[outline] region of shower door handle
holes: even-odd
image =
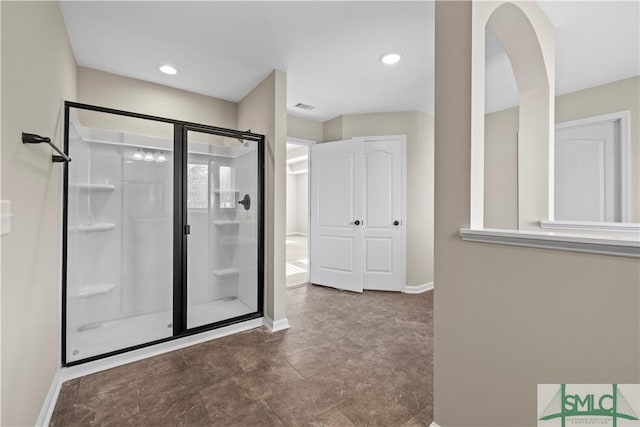
[[[184,227],[184,234],[186,235],[190,235],[190,225],[188,224],[187,223]]]

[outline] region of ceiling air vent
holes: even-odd
[[[315,107],[314,106],[302,103],[298,103],[294,106],[297,108],[298,108],[309,111],[315,109]]]

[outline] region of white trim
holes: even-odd
[[[50,422],[59,394],[61,388],[62,382],[61,370],[57,369],[53,378],[51,384],[36,422],[35,425],[38,426],[48,426]]]
[[[544,229],[568,229],[575,230],[617,232],[631,232],[640,233],[640,224],[636,223],[622,223],[600,222],[565,221],[540,221],[540,227]]]
[[[437,424],[438,423],[433,422],[432,422],[429,427],[442,427]]]
[[[286,235],[289,236],[308,236],[308,233],[296,232],[287,232]]]
[[[285,318],[274,321],[267,316],[265,316],[264,319],[264,324],[267,329],[271,332],[276,332],[284,330],[291,328],[288,321],[289,320]]]
[[[618,121],[620,122],[620,169],[619,173],[620,183],[620,213],[622,222],[629,222],[631,217],[631,167],[630,144],[631,138],[630,111],[623,111],[559,123],[555,127],[555,131],[563,129],[580,127]],[[552,202],[553,193],[550,193],[550,205]],[[550,215],[550,221],[554,221],[554,216]]]
[[[291,175],[297,175],[306,174],[308,173],[308,169],[301,169],[303,170],[293,171],[289,171],[288,174]]]
[[[317,143],[317,141],[308,139],[292,137],[287,136],[286,141],[289,144],[293,144],[309,146],[313,145]]]
[[[418,294],[433,290],[434,288],[434,282],[432,281],[430,282],[419,285],[405,285],[404,289],[402,291],[403,293],[410,294]]]
[[[303,162],[304,161],[308,161],[308,154],[307,154],[299,156],[286,159],[286,164],[290,164]]]
[[[640,258],[640,238],[623,236],[614,238],[606,236],[575,234],[544,231],[533,231],[488,229],[474,230],[462,228],[459,232],[461,239],[465,241],[529,247],[558,250],[589,253],[636,258]]]
[[[66,381],[109,369],[144,359],[173,351],[241,332],[260,327],[264,325],[266,317],[243,322],[231,325],[210,331],[200,333],[132,351],[125,353],[71,367],[62,368],[62,381]]]

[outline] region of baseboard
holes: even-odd
[[[61,373],[61,379],[60,383],[94,373],[120,366],[140,360],[166,353],[201,343],[259,327],[264,326],[266,317],[243,322],[231,325],[210,331],[204,332],[133,351],[94,361],[75,366],[62,368]]]
[[[58,397],[61,388],[62,380],[61,370],[57,369],[44,402],[39,415],[36,422],[35,426],[48,426],[50,422]]]
[[[437,423],[433,422],[430,424],[430,427],[440,427]]]
[[[412,286],[405,286],[402,292],[404,293],[411,294],[417,294],[426,292],[434,289],[434,283],[433,281],[424,284]]]
[[[274,322],[273,320],[266,316],[264,318],[264,323],[266,328],[271,332],[277,332],[279,331],[288,329],[290,326],[287,319],[286,318],[278,320]]]

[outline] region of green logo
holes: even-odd
[[[565,427],[567,418],[574,417],[582,417],[586,424],[595,417],[599,418],[604,417],[611,418],[614,427],[617,427],[617,420],[621,419],[634,421],[639,420],[631,405],[620,391],[617,384],[612,384],[611,393],[591,393],[587,392],[579,393],[566,393],[566,384],[560,384],[560,387],[545,409],[539,417],[540,422],[555,419],[560,419],[562,427]],[[588,389],[588,385],[583,385],[581,389]]]

